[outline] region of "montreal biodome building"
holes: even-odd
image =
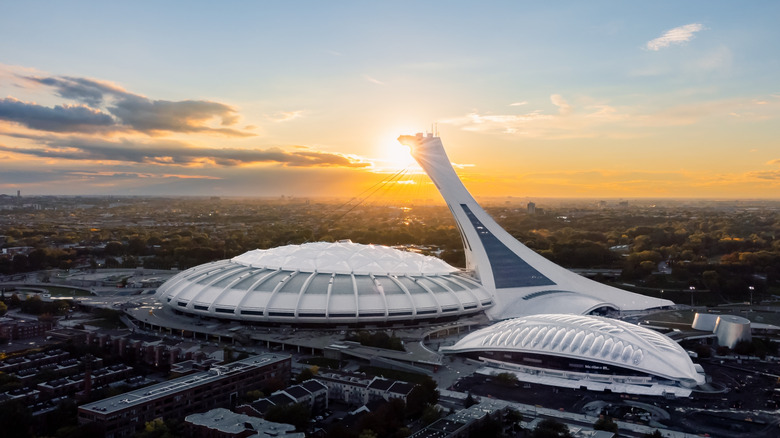
[[[466,269],[456,268],[437,258],[375,245],[366,245],[349,242],[321,242],[254,250],[233,258],[197,266],[177,274],[158,288],[155,297],[165,307],[177,313],[210,318],[268,325],[285,324],[307,327],[412,325],[425,322],[451,321],[463,317],[484,313],[491,322],[527,315],[556,313],[584,315],[631,312],[673,306],[673,302],[628,292],[590,280],[553,263],[522,244],[495,222],[469,193],[455,172],[439,137],[430,133],[400,136],[399,141],[410,148],[411,154],[432,180],[450,209],[461,235],[466,257]]]

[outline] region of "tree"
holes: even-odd
[[[0,413],[0,422],[3,426],[3,436],[14,437],[26,437],[33,436],[32,431],[34,424],[32,414],[25,404],[18,400],[11,400],[3,403]]]
[[[431,424],[437,420],[442,417],[442,411],[438,406],[428,404],[423,410],[421,417],[421,421],[426,425]]]
[[[467,397],[464,401],[464,407],[467,408],[468,408],[478,403],[474,398],[471,393],[468,393]]]
[[[593,430],[600,430],[613,432],[617,437],[618,431],[618,426],[611,417],[602,416],[594,423]]]
[[[28,259],[26,255],[22,254],[15,254],[12,260],[13,271],[16,273],[26,272],[28,269]]]
[[[303,382],[310,379],[314,378],[315,373],[313,372],[311,368],[304,368],[298,375],[296,378],[296,382],[299,383]]]
[[[545,419],[538,424],[531,434],[531,438],[573,438],[567,426],[553,419]]]
[[[518,378],[514,373],[506,372],[502,372],[495,375],[495,377],[498,383],[504,386],[511,387],[515,387],[518,382]]]
[[[373,430],[369,429],[365,429],[360,432],[358,438],[378,438],[376,433]]]
[[[135,436],[138,438],[174,438],[181,435],[180,434],[177,427],[171,423],[165,422],[160,417],[145,423],[144,430],[140,432]]]
[[[0,301],[0,316],[2,316],[6,314],[8,309],[7,305],[2,301]]]
[[[123,254],[124,248],[121,242],[113,241],[106,244],[105,249],[105,254],[111,256],[118,256]]]
[[[308,425],[311,415],[309,407],[300,403],[296,403],[294,404],[288,404],[272,406],[266,414],[265,419],[269,421],[294,425],[298,431],[304,431]]]

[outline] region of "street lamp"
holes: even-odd
[[[695,286],[690,286],[689,288],[691,292],[691,307],[694,307],[694,293],[696,289]]]
[[[750,294],[750,306],[752,306],[753,302],[753,296],[754,286],[750,286],[748,287]]]

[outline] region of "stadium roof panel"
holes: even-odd
[[[632,370],[683,383],[688,386],[703,383],[703,379],[682,347],[667,337],[651,330],[618,320],[592,316],[564,314],[541,314],[521,317],[503,321],[469,334],[452,346],[441,348],[444,353],[459,353],[489,351],[500,351],[539,354],[555,357],[563,357],[611,365]]]
[[[358,244],[348,241],[338,242],[317,242],[298,245],[290,245],[268,249],[256,249],[233,258],[232,261],[245,266],[308,272],[325,272],[341,274],[354,274],[365,275],[369,274],[396,275],[416,274],[421,275],[437,275],[453,273],[459,270],[440,259],[411,252],[401,251],[386,246]]]

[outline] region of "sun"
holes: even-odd
[[[407,168],[416,173],[417,170],[421,170],[411,155],[409,148],[399,143],[397,140],[398,135],[404,134],[405,130],[386,134],[376,140],[375,147],[375,170],[379,172],[396,172]]]

